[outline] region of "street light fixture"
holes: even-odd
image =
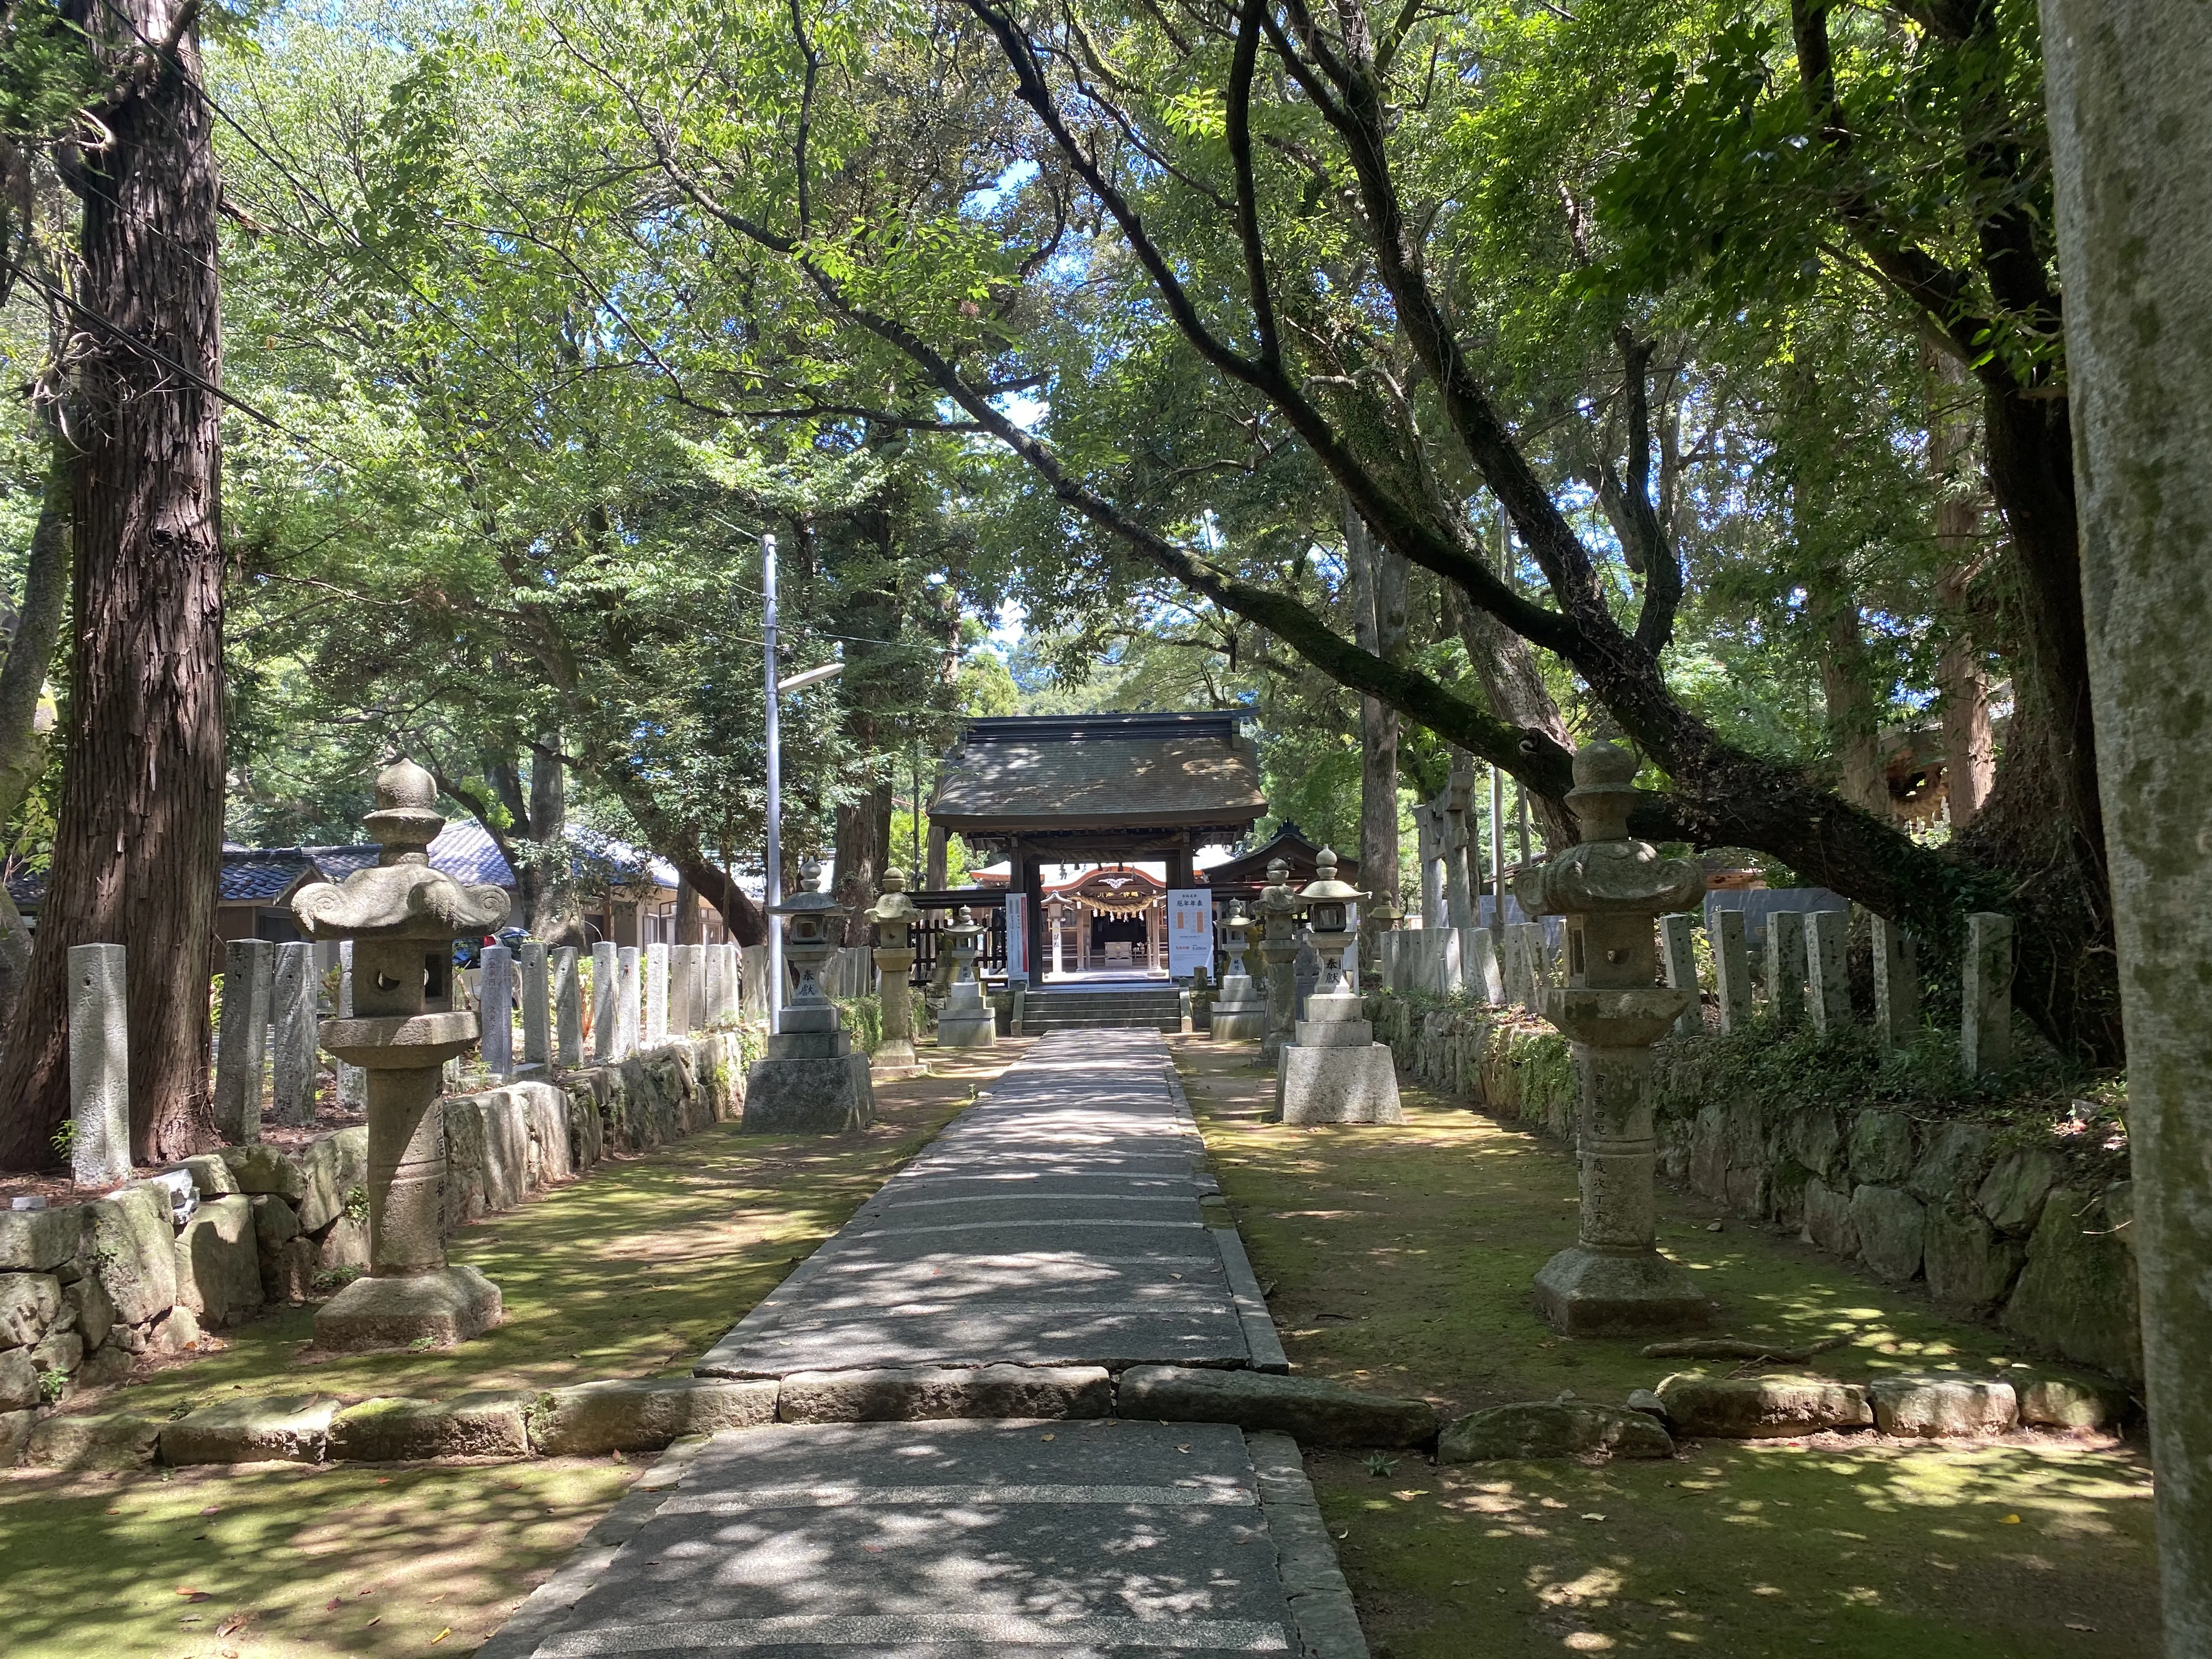
[[[777,673],[776,541],[773,534],[762,536],[764,656],[767,823],[764,892],[769,952],[767,1010],[769,1031],[777,1031],[783,998],[783,931],[773,914],[782,902],[781,861],[781,773],[779,694],[823,682],[842,672],[843,661],[833,661],[778,681]]]

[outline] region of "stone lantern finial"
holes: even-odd
[[[444,827],[445,820],[435,810],[437,787],[431,774],[404,756],[378,774],[373,784],[376,809],[365,817],[365,826],[381,846],[380,865],[427,864],[427,848]]]

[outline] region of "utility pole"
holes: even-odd
[[[766,848],[764,878],[764,906],[769,951],[767,1005],[769,1031],[778,1030],[783,980],[782,925],[774,912],[781,903],[781,775],[777,651],[776,542],[773,533],[762,536],[764,653],[766,773]]]

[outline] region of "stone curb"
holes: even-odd
[[[1257,1480],[1263,1516],[1277,1553],[1278,1574],[1307,1659],[1369,1659],[1370,1652],[1358,1623],[1354,1604],[1304,1468],[1297,1443],[1290,1436],[1269,1431],[1249,1431],[1244,1436]]]

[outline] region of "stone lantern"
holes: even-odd
[[[1264,887],[1256,903],[1261,931],[1260,951],[1267,969],[1267,1024],[1257,1064],[1273,1067],[1283,1047],[1291,1041],[1296,1011],[1294,964],[1299,947],[1297,926],[1306,902],[1288,884],[1288,863],[1278,857],[1267,866],[1270,884]]]
[[[778,1030],[769,1039],[768,1054],[749,1069],[741,1126],[743,1133],[842,1133],[866,1127],[874,1118],[867,1055],[852,1052],[850,1033],[842,1027],[839,1009],[820,988],[819,973],[837,948],[830,928],[849,912],[830,895],[817,890],[822,866],[811,860],[802,868],[799,891],[769,913],[789,920],[784,955],[799,974],[798,985],[781,1009]]]
[[[1246,960],[1251,934],[1261,925],[1245,912],[1242,899],[1237,899],[1219,925],[1226,943],[1228,966],[1212,1012],[1212,1034],[1216,1040],[1250,1040],[1265,1038],[1267,1029],[1267,1006],[1263,994],[1249,975]]]
[[[1540,1012],[1571,1042],[1581,1086],[1577,1127],[1580,1177],[1579,1243],[1548,1261],[1534,1281],[1538,1310],[1554,1328],[1571,1335],[1635,1334],[1707,1325],[1714,1309],[1684,1269],[1656,1250],[1650,1048],[1681,1014],[1693,994],[1659,985],[1656,917],[1695,905],[1705,889],[1705,872],[1692,858],[1662,858],[1650,844],[1631,838],[1626,821],[1637,798],[1634,755],[1598,741],[1578,750],[1572,765],[1576,787],[1565,797],[1581,824],[1581,844],[1516,878],[1516,892],[1528,915],[1565,917],[1566,984],[1539,991]]]
[[[870,1061],[872,1073],[890,1079],[913,1077],[921,1071],[913,1043],[912,1000],[907,982],[916,956],[908,937],[918,908],[906,892],[906,876],[894,866],[884,871],[882,890],[876,904],[862,915],[875,927],[874,963],[878,970],[882,1016],[882,1041]]]
[[[1310,943],[1322,958],[1321,977],[1295,1027],[1295,1042],[1284,1047],[1279,1054],[1277,1101],[1279,1115],[1286,1123],[1403,1123],[1393,1059],[1388,1046],[1374,1042],[1371,1024],[1364,1018],[1364,1003],[1345,980],[1341,958],[1358,937],[1351,926],[1350,907],[1365,896],[1336,877],[1336,854],[1325,847],[1317,858],[1316,879],[1298,894],[1309,921]]]
[[[995,1046],[995,1015],[983,1000],[975,966],[986,927],[974,919],[970,907],[963,906],[940,935],[941,947],[953,962],[953,978],[938,1024],[938,1044],[940,1048],[959,1048]]]
[[[347,1285],[315,1315],[316,1346],[345,1351],[463,1341],[500,1322],[500,1290],[475,1268],[448,1264],[442,1247],[447,1154],[442,1105],[443,1065],[477,1040],[477,1016],[453,1006],[453,942],[496,927],[508,914],[509,897],[501,887],[462,884],[428,866],[427,848],[445,823],[434,808],[436,785],[428,773],[404,758],[378,775],[367,827],[381,845],[377,865],[354,872],[342,884],[313,883],[296,894],[291,908],[311,939],[353,943],[352,1012],[321,1022],[321,1047],[366,1073],[370,1262],[368,1274]]]

